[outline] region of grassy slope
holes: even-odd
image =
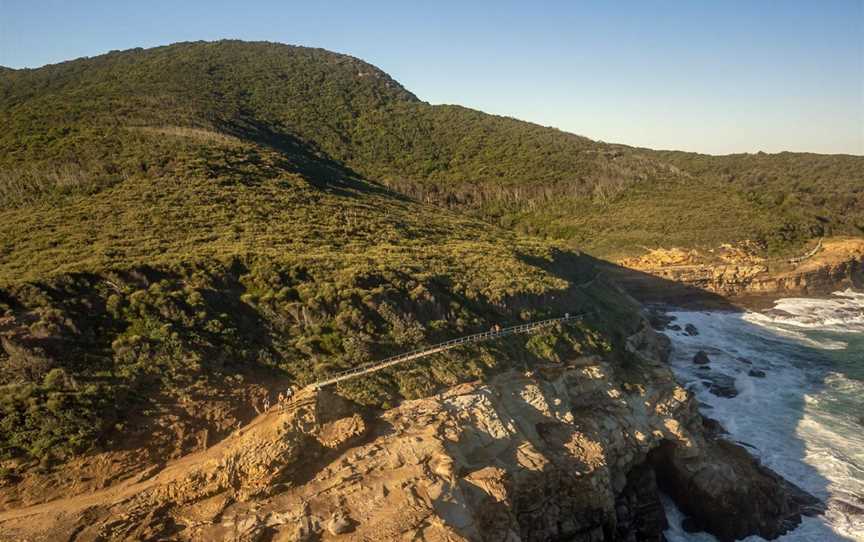
[[[597,307],[600,313],[584,326],[571,327],[563,336],[522,337],[453,354],[342,386],[343,394],[369,405],[384,405],[501,368],[582,352],[608,350],[634,322],[630,303],[601,281],[585,292],[575,286],[593,277],[589,259],[440,208],[418,203],[367,181],[296,138],[268,132],[245,117],[214,121],[194,107],[196,129],[166,126],[168,113],[155,111],[152,127],[125,121],[92,91],[86,113],[62,114],[71,127],[53,139],[27,125],[30,136],[4,140],[8,192],[0,207],[0,316],[4,347],[0,357],[0,457],[59,458],[95,446],[130,447],[129,439],[147,442],[157,456],[167,449],[196,447],[197,441],[179,442],[165,420],[210,428],[211,439],[227,433],[240,414],[231,411],[206,420],[203,405],[221,401],[243,386],[301,385],[336,371],[386,355],[504,323]],[[69,104],[69,90],[61,88],[54,99]],[[237,135],[214,132],[216,125]]]
[[[24,194],[33,194],[31,178],[84,179],[92,191],[132,172],[155,172],[170,166],[171,157],[142,147],[129,132],[128,126],[201,128],[251,139],[298,154],[324,155],[418,200],[442,204],[519,231],[558,238],[603,256],[624,256],[658,244],[703,246],[749,238],[757,240],[771,253],[795,252],[809,238],[834,234],[861,235],[864,220],[864,157],[801,154],[709,156],[610,145],[524,122],[452,106],[431,106],[420,101],[378,69],[352,58],[323,51],[272,44],[221,42],[181,44],[143,51],[126,51],[34,70],[19,70],[0,76],[0,120],[11,128],[0,136],[0,165],[15,182],[0,182],[0,186],[25,184]]]
[[[601,312],[587,327],[569,330],[564,341],[518,339],[349,384],[342,392],[362,402],[381,405],[502,367],[579,351],[603,351],[634,325],[630,303],[601,281],[584,290],[575,286],[593,276],[590,260],[561,249],[564,245],[519,237],[513,229],[578,243],[604,254],[618,254],[657,244],[709,244],[756,236],[779,252],[823,231],[856,231],[860,210],[860,158],[802,156],[798,165],[809,174],[789,186],[787,165],[775,158],[728,157],[731,178],[717,173],[714,159],[601,144],[571,134],[452,106],[428,106],[375,68],[359,60],[321,50],[221,41],[122,52],[35,69],[0,73],[0,273],[3,346],[1,452],[39,457],[78,450],[116,438],[132,411],[157,419],[165,405],[210,401],[243,382],[304,382],[376,357],[491,325],[591,307]],[[752,180],[768,169],[776,171],[768,191],[753,190]],[[422,202],[438,203],[507,226],[503,228]],[[406,200],[384,186],[414,197]]]
[[[507,290],[492,277],[467,273],[472,260],[463,256],[468,249],[491,256],[532,243],[517,240],[513,234],[450,212],[418,204],[356,178],[332,179],[330,183],[317,184],[290,168],[278,153],[250,144],[234,142],[201,146],[199,152],[245,163],[243,170],[213,174],[209,167],[196,168],[194,163],[173,175],[154,177],[132,176],[92,194],[74,194],[5,210],[0,231],[7,257],[0,264],[0,276],[6,282],[34,280],[57,274],[211,259],[224,260],[249,254],[270,258],[327,263],[340,266],[401,264],[431,271],[452,268],[465,270],[468,280],[484,281],[495,293]],[[517,281],[523,278],[516,268],[508,276]]]

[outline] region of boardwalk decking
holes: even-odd
[[[400,354],[378,361],[367,363],[338,373],[331,377],[312,384],[307,387],[316,390],[343,381],[361,376],[403,363],[421,358],[452,349],[462,345],[482,342],[514,334],[527,333],[562,322],[572,321],[584,316],[587,312],[544,320],[503,328],[497,331],[489,331],[461,337],[427,347]]]

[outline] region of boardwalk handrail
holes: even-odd
[[[495,331],[482,332],[453,339],[430,346],[395,355],[378,361],[368,362],[335,374],[330,378],[313,383],[307,387],[317,390],[325,386],[331,385],[348,379],[373,372],[401,363],[451,349],[464,344],[480,342],[504,336],[528,332],[557,323],[570,321],[586,315],[589,311],[571,315],[567,314],[563,317],[554,318],[512,326]]]
[[[790,258],[787,263],[793,264],[797,264],[802,262],[812,257],[817,253],[823,248],[823,240],[824,239],[820,238],[816,246],[811,250],[802,256]]]

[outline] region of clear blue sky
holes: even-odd
[[[432,103],[454,103],[553,126],[604,141],[715,153],[793,150],[864,154],[864,9],[862,0],[752,1],[524,2],[421,2],[303,1],[238,2],[175,0],[120,1],[0,0],[0,66],[32,67],[116,49],[156,46],[178,41],[229,38],[265,40],[319,47],[350,54],[380,66],[421,98]]]

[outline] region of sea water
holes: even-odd
[[[824,516],[805,519],[800,527],[779,539],[783,541],[864,541],[864,455],[864,294],[848,290],[824,299],[782,299],[772,309],[754,313],[675,311],[670,313],[682,329],[665,331],[673,342],[672,367],[680,381],[694,392],[701,405],[702,414],[718,420],[729,433],[726,438],[742,444],[765,465],[827,503],[828,509]],[[715,541],[710,535],[686,533],[681,528],[682,513],[666,498],[666,506],[670,527],[666,534],[669,541]],[[705,385],[724,376],[733,378],[738,395],[729,399],[712,394]],[[709,370],[701,369],[691,359],[701,349],[710,357]],[[698,335],[686,334],[685,324],[695,325]],[[751,376],[750,372],[763,371],[765,377]],[[746,540],[763,540],[756,536]]]

